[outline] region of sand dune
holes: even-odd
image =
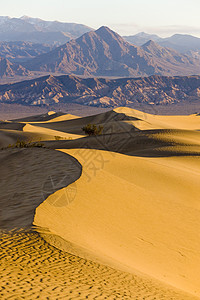
[[[74,119],[76,119],[80,117],[71,114],[67,114],[60,112],[59,113],[53,112],[49,112],[49,113],[37,116],[34,116],[21,119],[15,120],[22,123],[46,123],[57,122],[64,121]]]
[[[37,126],[43,127],[64,132],[76,134],[81,134],[83,133],[81,128],[85,125],[89,123],[100,125],[104,127],[103,134],[114,133],[141,130],[166,129],[194,130],[200,130],[200,118],[198,114],[194,115],[182,116],[162,116],[149,114],[125,107],[121,107],[107,112],[92,116],[75,119],[67,120],[59,122],[55,122],[45,123],[38,123]]]
[[[155,157],[164,156],[186,156],[190,155],[199,156],[200,146],[200,132],[196,131],[182,130],[165,130],[161,129],[163,130],[133,131],[122,133],[109,134],[98,136],[92,136],[79,139],[71,141],[58,141],[50,142],[52,141],[45,142],[45,146],[55,149],[71,149],[75,148],[94,149],[110,151],[134,156]]]
[[[199,254],[200,249],[199,242],[200,227],[199,222],[199,195],[200,191],[199,184],[200,162],[199,158],[192,157],[186,158],[179,157],[167,158],[149,158],[131,157],[119,154],[92,150],[79,149],[66,151],[76,157],[83,166],[83,174],[77,182],[77,195],[75,201],[68,206],[60,208],[49,204],[62,196],[63,191],[59,191],[52,195],[36,209],[35,224],[43,227],[47,227],[54,233],[66,240],[76,245],[76,255],[85,255],[89,252],[89,257],[105,263],[113,267],[120,268],[134,272],[136,269],[142,272],[195,295],[200,295],[200,283],[198,274],[200,265]],[[91,165],[86,157],[93,157]]]
[[[57,112],[57,113],[53,111],[51,111],[49,112],[44,114],[31,116],[26,117],[22,118],[20,118],[12,120],[14,122],[20,122],[24,123],[33,122],[45,122],[50,121],[50,120],[61,116],[61,117],[65,114],[61,112]]]
[[[18,138],[23,139],[43,139],[45,146],[53,149],[5,149],[0,152],[1,174],[1,195],[0,200],[2,211],[0,229],[1,242],[2,287],[0,295],[4,299],[37,299],[114,299],[200,299],[200,280],[198,275],[200,267],[199,247],[200,223],[199,185],[200,163],[200,115],[180,116],[162,116],[152,115],[126,108],[118,108],[112,111],[88,117],[78,118],[65,114],[51,113],[10,122],[0,125],[0,145],[7,145]],[[83,137],[82,127],[89,123],[105,126],[103,135],[96,137]],[[32,225],[33,219],[37,232],[19,230]],[[71,139],[55,141],[55,136]],[[7,231],[17,227],[18,231]]]
[[[176,300],[194,300],[199,298],[197,298],[162,284],[150,278],[134,275],[119,271],[91,261],[60,251],[48,244],[35,233],[23,232],[19,232],[1,233],[1,251],[0,255],[1,265],[1,272],[0,276],[1,284],[0,293],[1,299],[75,299],[91,299],[148,299],[167,300],[171,299]]]
[[[165,116],[154,114],[149,114],[125,107],[120,107],[113,110],[117,113],[123,113],[129,117],[138,118],[139,122],[136,121],[136,126],[137,128],[142,130],[151,129],[172,129],[193,130],[200,130],[200,124],[199,115],[197,114],[189,115],[177,116]]]
[[[75,181],[81,175],[81,165],[72,157],[49,149],[33,148],[28,148],[26,149],[6,149],[0,151],[0,163],[1,167],[0,178],[0,188],[1,192],[0,197],[1,212],[0,219],[0,229],[6,229],[22,228],[33,225],[32,224],[34,216],[35,208],[46,199],[49,195]]]
[[[69,133],[78,134],[83,134],[82,127],[87,124],[91,123],[104,126],[104,133],[111,132],[112,127],[115,126],[115,131],[117,131],[117,133],[120,128],[120,131],[126,131],[134,126],[132,124],[124,123],[124,126],[126,126],[126,130],[123,129],[121,121],[139,120],[137,118],[129,116],[123,113],[117,113],[113,110],[114,111],[110,111],[103,113],[97,115],[79,118],[68,120],[57,122],[42,123],[34,124],[38,126]]]
[[[42,127],[35,126],[33,125],[27,124],[23,127],[23,131],[25,132],[34,133],[32,134],[36,133],[40,136],[43,141],[46,140],[55,140],[55,137],[58,137],[62,139],[75,139],[83,137],[83,135],[79,135],[67,133],[51,129]]]
[[[5,121],[1,121],[0,124],[0,129],[3,130],[1,129],[6,130],[4,129],[9,130],[17,130],[22,131],[24,126],[26,125],[18,123],[17,122]]]

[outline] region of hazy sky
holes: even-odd
[[[162,36],[168,36],[174,33],[189,33],[200,37],[200,0],[1,0],[1,6],[0,15],[4,16],[8,15],[12,17],[18,17],[25,15],[41,18],[47,20],[55,20],[69,22],[81,23],[97,29],[102,25],[107,25],[112,29],[123,35],[134,34],[141,31],[158,34]]]

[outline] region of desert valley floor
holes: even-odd
[[[200,115],[196,113],[191,115],[173,116],[155,115],[124,107],[120,107],[110,111],[105,111],[100,114],[83,117],[67,114],[50,112],[46,114],[9,121],[0,121],[0,179],[1,191],[0,198],[1,212],[0,216],[1,262],[1,278],[0,299],[144,299],[169,300],[200,299],[200,242],[200,184]],[[103,126],[103,133],[98,136],[85,136],[82,127],[90,123]]]

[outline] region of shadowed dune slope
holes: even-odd
[[[199,156],[200,146],[200,132],[196,131],[182,130],[163,130],[159,130],[133,131],[122,133],[109,134],[98,136],[94,136],[86,137],[79,139],[71,141],[58,141],[54,142],[48,141],[43,143],[50,148],[65,149],[81,148],[88,149],[95,149],[116,152],[129,155],[138,156],[156,156],[179,156],[190,155]]]
[[[67,120],[79,118],[79,117],[76,116],[71,114],[66,114],[62,112],[58,112],[50,111],[48,113],[44,114],[27,117],[19,119],[12,120],[15,122],[30,123],[36,123],[43,122],[47,123],[52,122],[66,121]]]
[[[17,130],[14,130],[0,129],[0,148],[4,148],[10,146],[8,145],[13,145],[19,140],[27,142],[32,141],[37,141],[41,138],[48,140],[50,140],[50,138],[46,138],[48,137],[40,134],[41,135],[39,135],[35,133],[25,133],[21,131]]]
[[[51,111],[49,112],[44,114],[31,116],[17,119],[12,120],[10,121],[17,122],[43,122],[48,121],[55,118],[56,117],[62,116],[65,114],[61,112],[57,112],[57,113],[53,111]]]
[[[0,151],[0,191],[1,189],[0,200],[1,211],[0,218],[0,228],[7,229],[20,228],[29,226],[30,227],[33,221],[35,208],[46,199],[49,195],[73,182],[78,179],[81,174],[81,166],[75,158],[57,151],[46,149],[34,148],[30,149],[8,149]]]
[[[24,126],[26,125],[18,123],[17,122],[5,121],[0,121],[0,129],[15,130],[22,131]]]

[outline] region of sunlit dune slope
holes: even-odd
[[[113,110],[117,113],[122,113],[126,115],[127,117],[138,118],[139,120],[133,123],[137,128],[141,130],[156,129],[171,129],[192,130],[200,130],[200,119],[198,114],[189,115],[175,116],[170,116],[158,115],[155,110],[155,114],[151,114],[145,113],[140,111],[125,107],[120,107]]]
[[[27,132],[31,133],[35,134],[34,133],[41,137],[42,140],[55,140],[55,137],[58,137],[64,139],[75,139],[83,137],[83,135],[79,135],[67,133],[51,129],[43,127],[33,126],[35,125],[26,124],[23,128],[23,132]]]
[[[176,300],[197,300],[197,298],[182,292],[145,276],[139,276],[122,272],[94,262],[58,250],[47,243],[37,234],[23,231],[15,232],[1,232],[1,250],[0,254],[1,268],[0,280],[2,289],[0,291],[1,299],[28,299],[32,300],[39,299],[77,299],[81,300],[86,299],[144,299],[167,300],[171,299]]]
[[[200,281],[199,276],[200,260],[199,256],[200,248],[199,240],[200,226],[199,222],[200,214],[200,206],[199,199],[200,189],[199,185],[200,163],[199,157],[142,158],[129,156],[110,152],[94,150],[77,149],[73,150],[62,150],[77,158],[83,166],[83,174],[77,182],[77,194],[75,200],[69,205],[59,207],[59,200],[64,198],[65,189],[52,195],[36,209],[35,224],[47,228],[67,241],[66,250],[72,247],[76,255],[92,258],[117,268],[132,271],[138,270],[142,272],[195,295],[200,295]],[[51,203],[58,203],[52,206]]]

